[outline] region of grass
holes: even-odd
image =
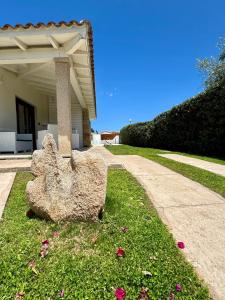
[[[93,224],[87,223],[64,223],[56,224],[36,218],[30,219],[25,216],[28,208],[25,197],[25,187],[28,180],[33,179],[29,173],[18,173],[4,213],[4,217],[0,224],[0,255],[1,259],[0,272],[0,300],[13,300],[17,292],[24,291],[25,295],[22,300],[54,300],[59,298],[58,291],[64,289],[65,293],[64,299],[92,300],[101,299],[115,299],[114,292],[115,288],[121,287],[125,289],[127,293],[126,300],[137,299],[142,286],[149,288],[149,296],[154,300],[169,299],[169,295],[175,288],[176,283],[182,284],[183,288],[182,292],[175,292],[175,299],[204,300],[210,299],[207,289],[195,274],[191,265],[187,263],[181,251],[177,247],[171,235],[163,224],[147,198],[143,189],[129,173],[124,170],[109,170],[106,206],[103,220]],[[41,240],[49,239],[49,254],[44,258],[39,258]],[[119,245],[125,249],[125,257],[117,259],[115,252]],[[27,264],[34,259],[36,263],[36,274]],[[53,238],[52,233],[57,230],[60,234],[58,238]],[[127,226],[128,230],[125,234],[119,229],[123,226]],[[152,276],[146,277],[141,271],[150,271]]]
[[[167,153],[167,152],[162,150],[149,148],[134,147],[126,145],[118,145],[116,146],[106,146],[107,149],[116,155],[139,155],[156,162],[189,178],[200,183],[205,186],[225,197],[225,181],[224,177],[202,169],[186,164],[174,161],[170,159],[156,155],[158,154]],[[210,161],[209,158],[201,157],[203,159]],[[211,161],[216,162],[214,158],[211,158]],[[195,156],[196,158],[200,158],[200,156]],[[175,152],[168,152],[169,153],[177,153]],[[219,161],[217,158],[217,164]]]

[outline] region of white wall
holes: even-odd
[[[83,147],[83,124],[82,109],[78,100],[72,89],[71,91],[72,98],[71,101],[71,106],[72,130],[74,134],[77,130],[79,137],[80,148]],[[49,97],[49,123],[53,124],[57,124],[57,112],[56,99],[53,97]]]
[[[48,123],[53,124],[57,124],[57,118],[56,99],[42,94],[29,85],[26,84],[25,80],[18,79],[16,75],[0,68],[0,131],[17,131],[16,104],[16,97],[17,97],[24,101],[29,103],[35,107],[36,117],[36,130],[41,130],[46,129],[46,126]],[[77,131],[79,134],[80,143],[80,147],[83,147],[83,126],[82,109],[73,90],[71,91],[72,97],[72,101],[71,105],[72,113],[72,126],[73,132]]]
[[[119,144],[120,140],[120,139],[119,135],[115,136],[114,139],[110,140],[101,140],[101,134],[92,133],[92,143],[93,145],[104,144]]]
[[[29,103],[35,107],[36,117],[36,130],[42,129],[44,125],[48,123],[48,101],[47,96],[41,94],[33,88],[25,83],[25,81],[17,78],[16,75],[11,72],[6,71],[0,68],[0,131],[17,131],[16,106],[16,96],[24,101]]]

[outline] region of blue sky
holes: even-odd
[[[12,0],[1,2],[0,25],[7,23],[15,24],[17,23],[58,21],[75,19],[79,20],[87,19],[92,22],[94,33],[95,63],[97,107],[98,119],[91,124],[96,130],[118,130],[127,123],[130,118],[135,122],[150,120],[158,114],[194,95],[203,89],[202,78],[196,67],[196,58],[208,57],[217,54],[216,44],[219,37],[225,36],[225,0],[191,0],[187,1],[167,0],[83,0],[76,1],[72,0],[61,1],[52,0]]]

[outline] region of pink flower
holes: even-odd
[[[60,298],[63,298],[65,294],[63,289],[62,291],[61,289],[61,292],[60,290],[58,294]]]
[[[170,293],[169,300],[174,300],[175,299],[175,295],[172,293]]]
[[[124,233],[126,233],[128,231],[128,227],[121,227],[121,231]]]
[[[44,240],[43,242],[42,240],[42,249],[48,249],[49,245],[49,241],[48,240]]]
[[[54,231],[52,235],[53,235],[54,239],[55,238],[59,237],[59,232],[55,231]]]
[[[124,249],[121,247],[119,247],[116,252],[117,257],[124,257],[125,253]]]
[[[35,217],[35,214],[32,209],[30,209],[26,212],[26,216],[30,219]]]
[[[117,300],[123,300],[126,295],[126,291],[122,288],[117,288],[115,291],[114,295],[115,295]]]
[[[183,249],[185,248],[185,244],[184,243],[180,241],[180,242],[177,243],[178,248]]]
[[[177,292],[181,292],[182,291],[182,287],[181,284],[176,284],[176,287],[175,288]]]
[[[43,249],[43,247],[40,251],[40,253],[39,253],[41,257],[42,258],[46,257],[48,253],[47,249]]]

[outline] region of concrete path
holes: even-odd
[[[32,154],[7,154],[9,155],[5,154],[0,154],[0,160],[11,160],[26,159],[30,159],[32,158]]]
[[[191,165],[208,171],[215,173],[219,175],[225,176],[225,165],[223,165],[195,158],[185,156],[177,154],[157,154],[160,156],[174,160],[178,162],[179,162]],[[225,295],[224,298],[225,300]]]
[[[3,173],[5,174],[0,174],[0,219],[1,219],[4,209],[5,205],[7,200],[13,183],[15,178],[16,173]]]
[[[134,155],[114,156],[102,147],[94,147],[92,151],[101,153],[107,161],[123,164],[126,169],[133,174],[136,178],[144,187],[152,202],[156,208],[164,223],[168,225],[176,241],[183,241],[187,247],[183,251],[190,262],[195,266],[197,271],[209,286],[214,299],[225,300],[225,199],[216,193],[189,179],[169,169],[142,157]]]
[[[31,159],[9,159],[11,160],[5,159],[0,160],[0,173],[10,172],[25,171],[30,171],[31,161]]]

